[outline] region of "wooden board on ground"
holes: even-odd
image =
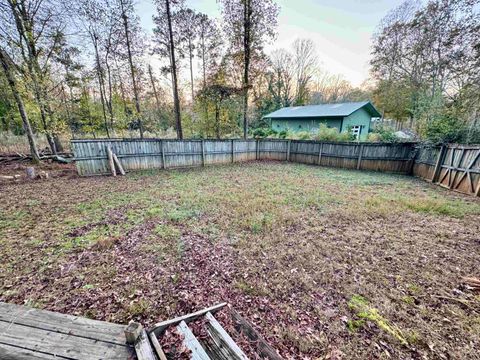
[[[260,335],[242,316],[234,310],[230,308],[230,313],[235,325],[236,330],[240,333],[242,333],[248,337],[250,341],[256,344],[257,351],[260,356],[267,359],[272,360],[283,360],[278,354]]]
[[[131,359],[134,353],[133,347],[126,344],[124,333],[125,326],[42,310],[34,309],[12,304],[0,303],[0,358],[17,359]]]
[[[196,338],[188,327],[185,321],[181,321],[179,325],[178,324],[177,329],[184,337],[183,342],[186,347],[191,351],[191,360],[210,360],[210,358]]]
[[[204,316],[208,321],[208,331],[212,339],[221,353],[219,356],[227,359],[244,360],[248,360],[248,358],[245,354],[210,312],[209,312]]]

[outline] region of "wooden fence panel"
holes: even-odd
[[[320,151],[321,143],[317,142],[309,141],[292,141],[290,147],[290,161],[295,162],[309,164],[314,164],[318,165],[320,158]]]
[[[183,167],[202,166],[202,155],[201,140],[186,140],[182,141],[176,140],[163,140],[163,145],[165,160],[165,168],[176,168]]]
[[[110,173],[106,151],[107,147],[111,147],[112,151],[116,154],[125,170],[138,170],[156,168],[161,168],[163,164],[161,153],[161,142],[148,140],[130,140],[103,139],[99,140],[72,140],[72,148],[75,155],[78,173],[81,175],[98,175]]]
[[[288,144],[288,140],[266,139],[257,141],[258,151],[258,160],[287,160]]]
[[[235,140],[233,144],[234,144],[234,161],[236,162],[251,161],[256,159],[256,140]]]
[[[413,175],[420,177],[430,182],[433,178],[435,169],[435,165],[440,152],[441,147],[422,146],[417,147],[417,154],[415,159],[415,163],[413,169]]]
[[[423,146],[419,147],[415,162],[413,174],[426,180],[431,181],[441,186],[464,193],[480,196],[480,146],[450,145],[441,147],[431,147]]]
[[[205,152],[205,165],[212,164],[222,164],[232,162],[232,140],[204,140]]]
[[[355,169],[357,167],[360,148],[360,145],[356,143],[337,143],[327,142],[323,144],[322,151],[322,155],[320,165],[324,166]]]
[[[480,166],[480,147],[472,147],[453,145],[455,146],[449,146],[446,152],[445,159],[441,165],[441,169],[437,180],[439,185],[465,193],[476,193],[479,186]]]
[[[407,174],[410,174],[412,170],[414,162],[414,144],[406,143],[400,144],[364,144],[362,147],[362,155],[357,167],[358,169]]]

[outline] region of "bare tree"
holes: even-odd
[[[247,139],[248,131],[248,103],[250,83],[250,68],[252,57],[261,50],[265,41],[274,37],[279,9],[273,0],[220,0],[222,7],[222,12],[227,33],[230,38],[230,46],[232,52],[240,52],[243,56],[243,77],[242,81],[243,95],[243,137]]]
[[[128,58],[135,101],[135,106],[137,114],[139,130],[140,130],[140,137],[143,138],[144,134],[143,124],[141,117],[141,112],[138,86],[136,78],[136,73],[133,61],[131,40],[130,25],[130,20],[129,15],[134,14],[134,8],[132,0],[119,0],[121,9],[121,16],[123,20],[124,31],[125,41],[127,49]]]
[[[105,80],[105,73],[100,52],[102,43],[106,42],[103,36],[107,35],[109,32],[105,30],[105,24],[108,24],[108,12],[106,6],[95,0],[79,0],[76,7],[72,8],[71,18],[75,21],[80,20],[81,26],[86,33],[93,47],[94,53],[95,71],[98,83],[98,87],[99,91],[105,130],[108,138],[110,135],[107,117],[107,106]]]
[[[181,8],[177,15],[178,19],[177,22],[179,25],[179,30],[183,36],[185,45],[185,49],[189,62],[190,78],[191,92],[191,96],[192,104],[194,101],[194,84],[193,63],[195,44],[196,41],[199,22],[199,18],[197,14],[192,9],[188,8]]]
[[[37,148],[31,125],[22,99],[15,79],[14,72],[11,68],[16,68],[13,62],[5,51],[0,47],[0,61],[2,68],[11,90],[18,108],[22,121],[25,132],[29,143],[30,151],[32,158],[33,162],[40,162],[40,157]]]
[[[178,45],[179,37],[177,26],[174,29],[174,22],[178,19],[177,15],[183,3],[182,1],[162,0],[157,0],[157,16],[154,17],[154,21],[156,25],[155,31],[156,39],[160,46],[156,47],[155,51],[163,57],[169,57],[169,66],[168,71],[171,73],[175,120],[176,126],[177,136],[179,139],[183,139],[183,134],[181,118],[180,101],[178,87],[178,82],[177,65],[175,51]]]
[[[203,88],[207,86],[207,78],[210,72],[215,72],[219,63],[223,41],[222,35],[216,23],[206,15],[200,13],[198,16],[198,38],[197,55],[201,62],[202,75],[203,81]]]
[[[273,51],[270,58],[271,62],[271,75],[269,88],[274,97],[274,101],[278,104],[278,107],[286,107],[291,105],[294,99],[293,93],[294,77],[294,64],[292,55],[287,51],[283,49]]]
[[[293,54],[296,83],[295,105],[303,105],[308,102],[309,92],[309,87],[318,68],[318,61],[314,43],[309,39],[297,39],[293,44],[294,56]]]
[[[152,88],[156,103],[157,109],[158,110],[160,110],[161,107],[160,106],[159,95],[158,97],[157,89],[155,84],[155,80],[153,74],[152,68],[150,64],[148,66],[148,71],[150,83]]]

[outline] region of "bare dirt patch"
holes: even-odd
[[[480,248],[480,202],[472,197],[456,194],[409,177],[280,163],[251,163],[181,171],[137,173],[121,178],[55,178],[50,181],[7,185],[0,188],[0,300],[117,322],[141,321],[147,326],[164,319],[226,301],[248,319],[285,358],[479,358],[480,334],[480,298],[461,283],[462,276],[478,276]]]

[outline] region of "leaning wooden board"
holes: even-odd
[[[134,359],[134,348],[126,344],[124,332],[125,326],[116,324],[42,310],[29,308],[22,306],[0,302],[0,359]]]

